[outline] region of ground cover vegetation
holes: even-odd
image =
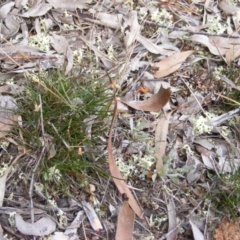
[[[240,50],[239,28],[240,24],[240,4],[238,0],[206,1],[202,0],[186,1],[137,1],[129,0],[107,1],[83,0],[79,1],[31,0],[5,0],[0,3],[0,155],[0,239],[140,239],[144,240],[159,239],[173,240],[178,239],[240,239],[239,226],[240,170],[240,96],[239,60]]]

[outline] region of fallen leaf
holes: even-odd
[[[168,205],[167,203],[168,217],[168,223],[169,221],[168,227],[168,231],[169,233],[167,237],[167,240],[176,240],[177,238],[178,232],[177,223],[177,219],[175,207],[173,199],[171,198],[169,201]]]
[[[203,35],[194,35],[190,37],[190,40],[200,43],[208,47],[209,51],[213,54],[219,56],[226,56],[225,60],[228,65],[239,56],[240,56],[240,39],[238,38],[228,38],[216,36],[210,36],[210,37]]]
[[[208,150],[203,147],[199,145],[196,145],[197,152],[198,151],[201,155],[202,159],[205,166],[210,169],[216,170],[217,163],[215,159],[215,153],[212,151]]]
[[[218,5],[219,7],[225,14],[234,15],[239,11],[240,11],[240,8],[235,6],[231,4],[232,3],[224,0],[222,0],[218,2]]]
[[[163,157],[165,156],[165,152],[167,144],[167,139],[168,129],[170,117],[172,112],[168,112],[166,116],[163,114],[162,115],[158,121],[155,133],[155,153],[156,163],[156,167],[157,173],[163,166]]]
[[[194,240],[204,240],[204,235],[202,233],[192,221],[191,220],[189,221],[192,228],[193,236],[194,236]]]
[[[204,166],[197,157],[193,156],[192,156],[189,154],[187,154],[187,159],[186,166],[192,166],[193,170],[192,168],[187,174],[187,179],[188,183],[191,183],[195,181],[200,177],[202,173],[202,169]]]
[[[33,17],[37,17],[45,15],[52,7],[50,4],[46,4],[45,2],[38,3],[40,2],[36,2],[28,11],[22,14],[22,17],[27,17],[25,18]]]
[[[94,17],[93,17],[90,15],[79,13],[79,17],[83,19],[91,22],[94,23],[108,27],[115,29],[119,29],[122,25],[123,18],[122,14],[110,14],[102,12],[101,12],[94,14]]]
[[[120,101],[129,106],[137,110],[148,111],[152,112],[156,112],[162,109],[166,104],[169,100],[171,93],[171,92],[170,88],[166,89],[164,89],[161,85],[161,87],[158,92],[146,100],[142,101],[132,101],[126,102],[120,99]]]
[[[191,51],[187,51],[176,53],[166,58],[159,62],[154,64],[154,68],[157,68],[160,69],[156,71],[154,75],[155,78],[158,78],[167,76],[172,73],[178,70],[183,62],[185,61],[187,57],[191,55],[194,51],[190,50]]]
[[[15,121],[17,120],[18,116],[16,115],[14,115],[13,111],[16,110],[17,106],[16,105],[16,101],[12,96],[4,95],[0,95],[0,138],[4,137],[11,129]]]
[[[3,236],[3,230],[0,224],[0,239],[4,239]]]
[[[48,217],[44,217],[34,223],[30,223],[23,220],[21,216],[18,214],[16,214],[15,217],[15,223],[17,228],[21,233],[26,235],[41,236],[49,235],[50,234],[56,230],[56,224],[52,219]]]
[[[148,39],[140,35],[137,36],[137,41],[141,43],[148,51],[152,53],[157,54],[167,55],[167,56],[171,55],[176,52],[179,52],[179,49],[172,44],[171,43],[167,43],[159,45],[152,43],[151,40]]]
[[[129,204],[127,200],[125,200],[119,214],[118,218],[116,234],[115,239],[118,240],[132,240],[133,236],[134,223],[135,215],[131,208],[130,209]]]
[[[7,177],[9,170],[7,170],[4,174],[4,175],[0,177],[0,207],[2,207],[4,199],[5,191],[5,189]]]
[[[9,2],[3,5],[0,9],[0,19],[5,19],[9,14],[9,13],[14,5],[15,5],[15,3],[11,1],[12,2]]]
[[[198,35],[192,35],[189,39],[189,40],[197,42],[202,44],[208,47],[209,50],[212,54],[220,56],[218,55],[225,55],[225,53],[227,49],[225,48],[223,48],[219,46],[218,45],[213,43],[213,45],[210,41],[210,37],[209,37],[205,35],[201,35],[197,34]]]
[[[91,3],[93,1],[91,0],[84,0],[78,1],[74,0],[76,1],[70,0],[60,0],[62,1],[56,0],[47,0],[51,6],[52,6],[57,9],[71,10],[75,10],[77,8],[81,9],[85,9],[89,7],[88,6],[87,3]]]
[[[83,209],[86,214],[89,221],[93,229],[98,232],[102,230],[103,228],[101,223],[95,211],[91,205],[85,201],[81,201]]]
[[[125,23],[125,30],[125,34],[124,41],[126,50],[128,51],[128,50],[132,45],[140,34],[140,26],[138,22],[138,18],[137,13],[136,11],[131,11],[129,14],[128,18]]]
[[[70,240],[69,236],[67,236],[62,232],[54,232],[54,235],[49,236],[48,239],[49,240]],[[73,239],[76,240],[78,240],[78,238]]]
[[[10,16],[7,16],[4,22],[6,24],[3,24],[1,28],[1,33],[6,36],[4,37],[8,39],[11,37],[17,34],[19,30],[20,25],[19,21],[17,21],[12,15],[8,15]]]
[[[233,61],[240,56],[240,45],[235,45],[237,46],[233,47],[232,48],[227,50],[225,55],[226,59],[226,63],[229,65],[230,65],[232,61]]]
[[[112,120],[109,133],[108,144],[108,159],[110,172],[113,178],[113,180],[120,193],[123,194],[125,193],[127,197],[129,200],[129,204],[135,213],[139,218],[143,219],[143,214],[138,204],[132,194],[129,188],[126,183],[125,183],[121,174],[118,168],[114,159],[112,148],[112,133],[113,125],[117,110],[117,100],[115,100],[115,106]]]
[[[73,66],[73,54],[71,49],[68,43],[68,41],[65,37],[54,34],[52,34],[51,40],[51,44],[54,49],[60,54],[63,54],[66,58],[68,63],[67,64],[65,74],[69,73]]]
[[[77,240],[78,238],[78,236],[77,231],[81,224],[84,217],[84,213],[83,211],[79,211],[77,214],[77,215],[73,221],[67,228],[64,233],[65,236],[69,236],[68,240]],[[58,240],[57,238],[56,240]]]

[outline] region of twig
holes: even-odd
[[[70,149],[71,148],[69,144],[65,141],[59,133],[55,126],[54,125],[54,124],[49,121],[48,120],[48,124],[52,126],[53,129],[58,136],[62,141],[66,148]]]
[[[82,220],[82,226],[84,237],[85,240],[87,240],[87,238],[84,226],[83,221],[85,220],[85,216]]]
[[[195,32],[187,29],[183,29],[181,28],[168,26],[156,23],[151,21],[145,20],[145,23],[147,23],[152,25],[156,25],[162,28],[166,28],[167,29],[180,31],[185,32],[191,34],[196,34],[200,35],[200,34],[208,36],[216,36],[220,37],[235,38],[239,38],[239,36],[230,36],[227,34],[215,34],[204,32]]]

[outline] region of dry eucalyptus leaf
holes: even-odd
[[[13,1],[11,1],[3,5],[0,9],[0,19],[5,19],[8,15],[12,8],[15,4]]]
[[[23,14],[22,13],[22,17],[26,17],[27,18],[32,17],[36,17],[45,15],[52,7],[50,4],[46,4],[45,2],[40,2],[42,3],[37,3],[31,7],[28,11]]]
[[[116,234],[115,239],[118,240],[132,240],[133,236],[134,223],[135,215],[131,208],[130,207],[128,201],[124,201],[123,205],[121,209],[118,217]]]
[[[66,58],[68,63],[67,64],[65,74],[69,73],[73,66],[73,54],[71,49],[66,38],[65,37],[54,34],[52,34],[51,40],[51,44],[53,48],[58,52],[56,53],[63,54]]]
[[[192,156],[189,154],[187,154],[187,159],[186,166],[188,166],[194,168],[190,170],[187,174],[187,179],[188,183],[191,183],[198,179],[200,178],[198,177],[200,177],[202,173],[201,171],[204,166],[197,157],[193,156]]]
[[[26,235],[41,236],[49,235],[50,234],[56,230],[56,224],[52,219],[48,217],[44,217],[34,223],[30,223],[23,220],[21,216],[18,214],[16,214],[15,217],[15,221],[17,229],[22,233]]]
[[[208,168],[214,170],[216,169],[217,163],[215,159],[215,153],[212,151],[208,150],[203,147],[199,145],[196,145],[196,148],[197,150],[201,155],[204,165]]]
[[[80,13],[80,17],[85,19],[91,22],[98,24],[115,29],[119,29],[122,25],[122,21],[123,17],[122,14],[110,14],[102,12],[101,12],[94,14],[94,18],[87,15],[81,14]]]
[[[3,176],[0,177],[0,207],[2,207],[5,193],[5,190],[6,182],[9,169],[8,171],[7,169]]]
[[[190,50],[191,51],[187,51],[176,53],[166,58],[159,62],[154,64],[154,68],[158,68],[159,69],[155,72],[154,77],[157,78],[168,76],[170,74],[176,71],[180,68],[182,64],[186,59],[187,57],[191,55],[194,51]]]
[[[81,9],[87,9],[89,4],[93,1],[91,0],[60,0],[62,1],[56,0],[47,0],[51,6],[52,6],[57,9],[72,10],[74,10],[78,8]]]
[[[155,133],[155,150],[156,166],[156,170],[159,171],[163,166],[163,157],[165,156],[165,152],[167,144],[167,138],[169,123],[171,112],[168,112],[166,118],[163,114],[160,118],[157,124],[156,130]]]
[[[54,235],[49,236],[48,239],[49,240],[70,240],[69,236],[67,236],[62,232],[54,232]],[[75,238],[77,239],[73,239],[76,240],[80,238]]]
[[[121,194],[126,194],[126,195],[129,200],[129,204],[137,216],[141,219],[143,219],[143,213],[137,202],[134,197],[129,188],[123,179],[123,178],[118,168],[114,159],[112,145],[112,137],[113,121],[112,121],[109,133],[108,144],[108,157],[109,167],[111,175],[116,186]],[[118,103],[115,103],[114,113],[113,118],[114,119],[116,115],[116,111],[117,107],[116,104]]]
[[[218,5],[219,7],[225,14],[234,15],[239,11],[240,11],[240,8],[233,5],[232,5],[230,1],[222,0],[223,1],[219,1]]]
[[[157,54],[167,55],[167,56],[171,55],[175,52],[177,52],[180,50],[176,47],[172,45],[174,44],[169,43],[161,44],[162,45],[157,45],[151,42],[152,41],[140,35],[136,37],[139,43],[140,42],[148,51],[152,53]]]
[[[120,101],[129,106],[137,110],[148,111],[152,112],[156,112],[162,109],[166,104],[169,100],[171,93],[171,92],[170,88],[166,89],[165,89],[161,86],[157,94],[155,94],[146,100],[142,101],[132,101],[126,102],[122,100],[120,100]]]
[[[84,217],[84,213],[83,211],[79,211],[77,214],[77,215],[73,221],[67,228],[64,233],[65,236],[69,236],[69,240],[75,240],[79,239],[78,236],[77,231],[81,224],[85,216]],[[57,238],[56,240],[58,240]]]
[[[204,240],[204,235],[203,234],[194,223],[190,220],[191,221],[189,221],[191,226],[194,238],[194,240]]]
[[[20,25],[19,22],[20,21],[17,21],[12,15],[8,15],[10,16],[7,16],[4,22],[5,23],[5,27],[3,24],[1,31],[2,34],[5,35],[6,38],[9,38],[17,34],[19,30]]]
[[[210,36],[210,37],[203,35],[194,35],[190,37],[190,40],[200,43],[208,47],[209,51],[213,54],[219,56],[225,56],[226,54],[226,61],[228,65],[234,60],[238,57],[240,56],[240,39],[238,38],[227,38],[216,36]]]
[[[16,103],[15,99],[11,96],[5,95],[0,95],[0,138],[4,137],[11,129],[13,125],[14,121],[18,120],[17,119],[17,115],[15,115],[12,111],[17,109]]]
[[[85,201],[81,201],[83,209],[86,214],[89,221],[93,229],[98,232],[103,229],[102,225],[95,211],[91,205]]]
[[[168,217],[169,224],[168,228],[168,232],[170,232],[171,233],[167,234],[167,240],[176,240],[177,238],[178,233],[177,220],[176,208],[174,204],[174,202],[172,198],[170,198],[169,201],[168,205],[167,203]]]
[[[140,26],[138,22],[138,18],[137,13],[136,11],[131,11],[129,14],[128,18],[125,23],[124,25],[125,25],[125,33],[124,41],[126,50],[128,51],[129,47],[133,46],[132,45],[140,34]]]
[[[4,239],[3,236],[3,230],[0,224],[0,239]]]
[[[226,51],[226,62],[229,66],[230,65],[232,61],[233,61],[240,56],[240,45],[238,45]]]

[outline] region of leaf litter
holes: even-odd
[[[221,97],[225,94],[239,89],[239,76],[236,71],[239,67],[239,4],[234,1],[194,1],[190,4],[181,2],[154,2],[145,0],[140,3],[129,1],[109,1],[99,2],[90,0],[82,1],[28,1],[20,0],[1,3],[0,10],[1,27],[0,70],[1,111],[0,122],[1,152],[8,154],[9,146],[15,145],[15,155],[23,152],[12,138],[13,127],[19,120],[17,113],[18,102],[25,90],[22,84],[26,79],[23,73],[47,71],[53,69],[63,69],[68,76],[78,71],[78,76],[97,72],[96,81],[103,81],[107,70],[119,87],[116,93],[117,110],[113,113],[116,122],[111,125],[109,135],[99,136],[103,142],[95,148],[109,161],[109,166],[99,164],[95,157],[95,163],[111,174],[112,179],[121,195],[125,193],[129,200],[121,203],[112,184],[108,184],[102,176],[95,177],[105,184],[103,194],[99,189],[94,201],[101,199],[100,208],[114,206],[115,210],[122,206],[117,227],[112,227],[116,222],[106,211],[100,212],[98,203],[94,202],[95,210],[91,205],[91,197],[82,196],[85,207],[78,203],[74,205],[77,216],[83,215],[82,208],[91,223],[85,230],[80,228],[80,219],[75,219],[73,214],[68,214],[68,226],[78,221],[72,234],[87,234],[91,240],[94,234],[104,237],[116,232],[119,240],[123,236],[124,224],[129,221],[125,239],[161,239],[166,235],[168,239],[219,239],[225,236],[226,229],[218,230],[214,233],[213,228],[226,213],[220,208],[214,212],[217,203],[212,199],[218,199],[218,195],[214,195],[214,188],[222,189],[219,183],[223,174],[227,174],[230,178],[239,171],[239,107],[221,108],[225,103]],[[10,184],[16,178],[14,171],[9,178],[1,172],[2,187],[0,194],[4,209],[10,213],[9,206],[21,209],[26,197],[18,198],[13,195],[13,199],[22,204],[16,205],[5,192],[5,184]],[[27,222],[17,215],[15,222],[20,234],[40,236],[43,223],[39,228],[38,221],[30,223],[28,214]],[[198,209],[197,217],[205,218],[204,234],[192,221],[191,216]],[[58,217],[51,215],[59,225],[67,211],[64,207],[53,208],[53,213],[58,208]],[[234,191],[231,180],[225,180],[225,191]],[[57,149],[47,157],[52,159],[58,153]],[[10,162],[1,160],[1,169]],[[45,141],[48,150],[55,145]],[[4,234],[9,228],[1,222]],[[59,232],[55,232],[51,237],[56,239]],[[134,226],[133,212],[137,215]],[[20,139],[22,139],[22,130],[18,131]],[[40,200],[36,198],[34,204],[40,204]],[[5,148],[6,140],[12,143]],[[48,234],[55,231],[54,226],[51,231],[44,232]],[[91,131],[86,137],[91,140]],[[170,200],[166,200],[166,190]],[[21,168],[18,173],[25,174]],[[7,215],[1,212],[5,219]],[[211,212],[210,216],[204,213]],[[111,92],[113,97],[115,89]],[[88,192],[91,196],[95,193]],[[83,192],[87,189],[81,188]]]

